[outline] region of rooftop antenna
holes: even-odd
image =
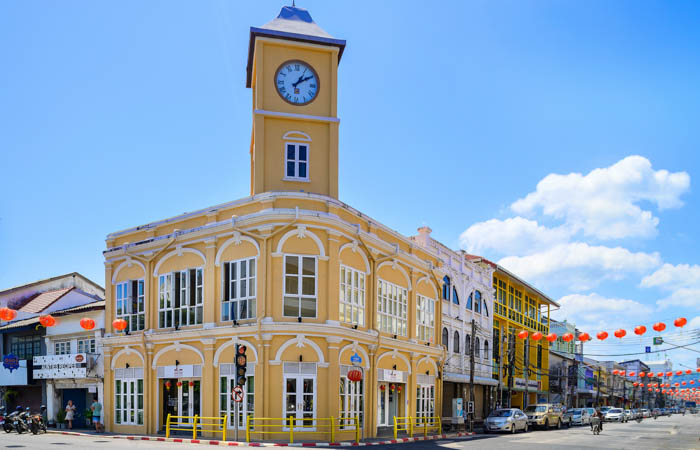
[[[295,0],[292,0],[292,7],[295,7]]]

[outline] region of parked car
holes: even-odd
[[[642,414],[640,410],[638,409],[632,409],[631,411],[632,415],[631,419],[635,420],[639,418],[642,418]]]
[[[585,409],[588,411],[589,415],[591,418],[594,417],[594,416],[596,412],[595,408],[590,407]]]
[[[624,417],[624,421],[626,422],[634,419],[632,412],[630,409],[626,409],[623,411]]]
[[[649,410],[649,409],[644,408],[640,410],[643,418],[647,418],[651,417],[651,413]]]
[[[591,415],[588,408],[574,408],[568,411],[571,413],[571,425],[589,425],[591,421]]]
[[[494,432],[499,432],[504,431],[514,433],[519,430],[527,432],[529,427],[528,423],[528,419],[524,412],[516,408],[508,408],[506,409],[497,409],[491,412],[484,422],[484,429],[485,433]]]
[[[618,408],[609,408],[604,414],[604,420],[607,422],[613,421],[622,422],[624,421],[624,412],[622,409]]]
[[[528,424],[533,427],[536,426],[543,426],[545,429],[553,427],[559,428],[563,425],[562,418],[563,413],[561,405],[557,404],[538,404],[529,406],[523,411],[527,414],[528,420]]]
[[[561,419],[562,423],[562,426],[565,426],[566,428],[570,428],[572,423],[572,414],[567,408],[563,407],[562,407],[562,415]]]

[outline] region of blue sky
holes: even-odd
[[[694,342],[689,329],[700,329],[700,200],[693,189],[699,170],[700,64],[700,7],[696,2],[629,1],[331,2],[300,0],[321,28],[348,42],[339,70],[340,199],[407,235],[426,223],[442,243],[478,252],[513,269],[563,303],[561,314],[590,331],[642,324],[684,316],[691,322],[677,342]],[[110,232],[249,195],[250,91],[244,87],[249,27],[262,25],[276,16],[283,2],[185,1],[14,1],[0,3],[0,163],[3,169],[0,202],[0,288],[75,270],[103,284],[103,238]],[[674,351],[668,355],[693,367],[698,353]],[[597,350],[619,349],[608,341]]]

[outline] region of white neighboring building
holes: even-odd
[[[427,227],[418,228],[419,235],[410,238],[423,248],[430,250],[444,263],[441,269],[444,275],[441,294],[442,302],[442,318],[441,343],[446,350],[443,362],[443,417],[452,417],[452,398],[463,398],[465,410],[469,396],[472,320],[475,321],[474,347],[475,367],[474,373],[475,419],[482,420],[488,415],[494,399],[494,390],[499,382],[492,377],[493,327],[493,270],[491,266],[478,264],[468,258],[468,254],[462,251],[454,251],[430,237],[431,229]]]
[[[104,334],[104,300],[72,309],[69,314],[57,316],[57,325],[46,329],[45,343],[47,351],[45,356],[34,356],[34,379],[46,379],[46,384],[48,417],[55,418],[58,411],[66,406],[68,400],[72,400],[77,408],[76,412],[82,417],[86,409],[90,408],[95,395],[104,406],[103,395],[103,381],[104,375],[102,341]],[[95,321],[95,327],[91,330],[84,330],[79,323],[82,318],[89,318]]]
[[[643,361],[648,367],[650,371],[657,373],[660,372],[668,372],[673,370],[673,366],[671,360],[659,360],[655,361]]]

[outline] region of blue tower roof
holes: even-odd
[[[339,62],[347,41],[334,38],[315,23],[307,10],[293,6],[284,6],[276,18],[261,27],[250,27],[249,53],[248,58],[246,87],[251,87],[252,67],[252,63],[256,36],[269,37],[334,46],[339,48]]]

